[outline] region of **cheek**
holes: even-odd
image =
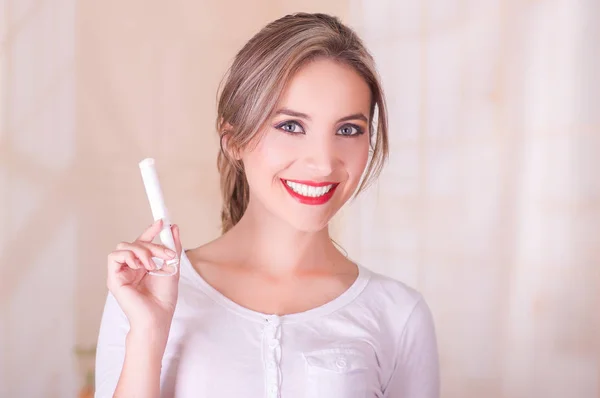
[[[263,136],[253,150],[246,153],[243,158],[249,180],[252,175],[265,175],[269,173],[274,174],[286,167],[293,161],[294,155],[294,148],[289,140],[282,139],[282,134],[270,131]],[[262,171],[259,174],[258,170]]]
[[[359,179],[361,176],[367,164],[369,156],[369,146],[368,137],[364,136],[365,137],[360,136],[358,142],[351,142],[343,148],[343,158],[346,168],[352,179]]]

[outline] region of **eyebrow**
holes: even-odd
[[[286,108],[282,108],[276,111],[275,115],[286,115],[294,117],[302,118],[310,121],[312,119],[309,115]],[[357,113],[340,118],[337,123],[350,120],[361,120],[368,124],[368,118],[362,113]]]

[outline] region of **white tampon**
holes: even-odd
[[[163,195],[156,170],[155,166],[155,162],[153,158],[146,158],[139,163],[140,170],[153,217],[155,221],[163,219],[163,227],[159,234],[159,237],[163,245],[176,252],[176,248],[173,236],[171,230],[171,223],[169,217],[168,212],[164,203]],[[162,259],[152,257],[155,263],[159,272],[150,271],[149,274],[160,276],[170,276],[177,274],[179,259],[168,260],[165,265]]]

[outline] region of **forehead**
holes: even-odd
[[[362,112],[368,117],[371,103],[371,94],[368,84],[352,67],[329,59],[318,59],[307,64],[300,68],[287,84],[278,106],[307,114],[314,119],[338,119],[347,115]]]

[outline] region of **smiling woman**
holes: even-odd
[[[242,175],[236,167],[235,178],[246,178],[241,184],[247,184],[252,188],[249,203],[225,202],[225,206],[255,206],[255,201],[260,202],[266,213],[271,214],[302,231],[321,231],[335,214],[356,190],[366,166],[369,154],[369,135],[363,132],[370,131],[368,115],[372,114],[371,90],[363,78],[351,66],[331,58],[319,57],[303,64],[288,83],[277,104],[277,110],[272,118],[267,120],[265,127],[257,132],[256,143],[237,152],[238,158],[245,167]],[[377,135],[385,134],[385,129],[381,130]],[[325,187],[317,191],[317,187]],[[319,206],[304,206],[310,204]]]
[[[436,338],[430,310],[419,293],[400,282],[387,278],[351,261],[333,245],[328,228],[330,220],[343,205],[378,175],[387,155],[387,120],[384,97],[372,58],[354,32],[331,15],[301,13],[286,16],[266,26],[242,48],[237,55],[221,90],[217,115],[217,129],[222,139],[218,162],[223,200],[222,236],[197,248],[182,251],[177,226],[172,229],[181,266],[178,274],[168,278],[154,278],[146,272],[153,270],[150,257],[173,258],[176,254],[150,242],[162,228],[160,221],[144,231],[135,242],[122,242],[108,257],[109,290],[98,343],[96,383],[98,397],[118,396],[219,397],[438,398],[439,378]]]
[[[369,132],[361,141],[362,147],[357,143],[351,144],[361,155],[361,159],[368,155],[368,146],[372,146],[372,158],[359,191],[363,189],[376,178],[384,163],[388,152],[387,114],[382,88],[371,56],[355,33],[335,19],[322,14],[299,14],[287,16],[271,23],[250,40],[237,55],[228,73],[221,90],[217,114],[217,128],[228,150],[239,153],[243,147],[247,152],[262,141],[263,136],[270,133],[269,124],[280,130],[292,133],[303,133],[308,139],[292,145],[298,149],[309,147],[312,152],[325,157],[330,155],[319,152],[320,145],[312,138],[330,134],[351,135]],[[223,203],[222,221],[224,233],[238,222],[246,210],[250,198],[247,180],[249,169],[246,159],[233,158],[222,151],[218,161],[221,180]],[[353,180],[346,183],[344,193],[357,187],[352,187]],[[329,149],[338,150],[350,144],[341,144]],[[283,146],[289,144],[270,139]],[[313,134],[306,134],[307,129],[313,130]],[[377,114],[377,125],[373,124]]]

